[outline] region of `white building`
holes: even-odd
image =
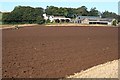
[[[45,14],[43,14],[44,19],[47,20],[48,18],[49,17]]]
[[[71,22],[71,19],[70,18],[66,18],[62,16],[48,16],[45,14],[43,14],[45,20],[48,20],[49,18],[50,22],[58,22],[56,23],[65,22]]]

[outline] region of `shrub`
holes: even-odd
[[[51,23],[49,19],[48,20],[47,18],[46,23]]]
[[[117,24],[117,20],[113,20],[112,25],[116,26]]]
[[[43,18],[39,16],[38,18],[37,16],[36,23],[39,24],[44,24],[45,22],[44,18]]]

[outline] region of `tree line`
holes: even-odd
[[[119,16],[115,13],[107,11],[100,13],[96,8],[96,7],[90,9],[90,10],[89,12],[86,6],[82,6],[77,8],[73,8],[59,7],[51,6],[47,6],[46,9],[41,8],[43,7],[38,7],[34,8],[29,6],[16,6],[14,9],[14,10],[9,13],[3,13],[3,15],[2,20],[3,24],[22,24],[27,23],[31,24],[36,23],[41,24],[45,23],[45,21],[43,17],[43,13],[46,13],[48,15],[60,16],[64,16],[68,18],[76,18],[76,17],[81,15],[82,16],[100,16],[104,18],[115,18],[119,21],[120,21],[118,17],[120,17],[120,16]]]
[[[16,6],[12,12],[8,13],[3,13],[3,17],[2,18],[3,24],[19,24],[24,23],[22,24],[26,23],[33,24],[33,23],[37,23],[41,24],[45,22],[44,21],[42,14],[43,16],[43,8],[39,7],[35,8],[28,6]]]

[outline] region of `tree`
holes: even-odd
[[[65,17],[71,18],[75,18],[75,13],[76,15],[75,8],[67,8],[67,16]]]
[[[58,11],[58,16],[67,16],[68,13],[67,8],[63,8],[62,7],[58,8],[58,9],[57,13]]]
[[[44,24],[45,22],[45,20],[40,16],[38,16],[36,20],[36,23],[39,24]]]
[[[50,23],[50,20],[48,19],[44,22],[46,23]]]
[[[28,6],[16,6],[13,11],[9,14],[7,15],[8,14],[4,14],[3,21],[7,23],[15,24],[18,23],[16,24],[23,23],[36,23],[37,20],[36,20],[39,15],[42,19],[43,17],[42,18],[43,12],[43,8],[39,7],[35,8]]]
[[[59,15],[58,12],[58,7],[51,6],[47,6],[47,8],[45,10],[46,14],[49,15],[55,15],[53,16]]]
[[[87,7],[83,6],[80,7],[76,9],[76,14],[78,15],[87,16],[88,14],[88,12]]]
[[[67,16],[68,13],[67,8],[60,7],[60,8],[53,6],[47,6],[47,8],[45,10],[46,14],[48,15],[61,16]]]
[[[8,24],[12,21],[9,19],[9,14],[11,13],[2,13],[2,23],[4,24]]]
[[[91,8],[89,12],[89,16],[99,16],[99,11],[95,9],[97,8],[95,7],[93,8]]]
[[[106,11],[102,13],[102,18],[113,18],[117,19],[118,18],[117,14],[112,12]]]
[[[113,20],[112,25],[116,26],[117,24],[117,20],[115,20],[117,19]]]

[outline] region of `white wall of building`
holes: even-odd
[[[44,19],[47,20],[49,19],[51,23],[52,22],[58,19],[59,20],[63,20],[61,19],[67,20],[67,18],[70,22],[72,20],[70,18],[60,17],[49,16],[49,17],[45,14],[43,14]]]
[[[111,26],[112,24],[112,22],[108,22],[108,25]]]
[[[45,14],[43,14],[44,19],[47,20],[48,18],[49,17]]]

